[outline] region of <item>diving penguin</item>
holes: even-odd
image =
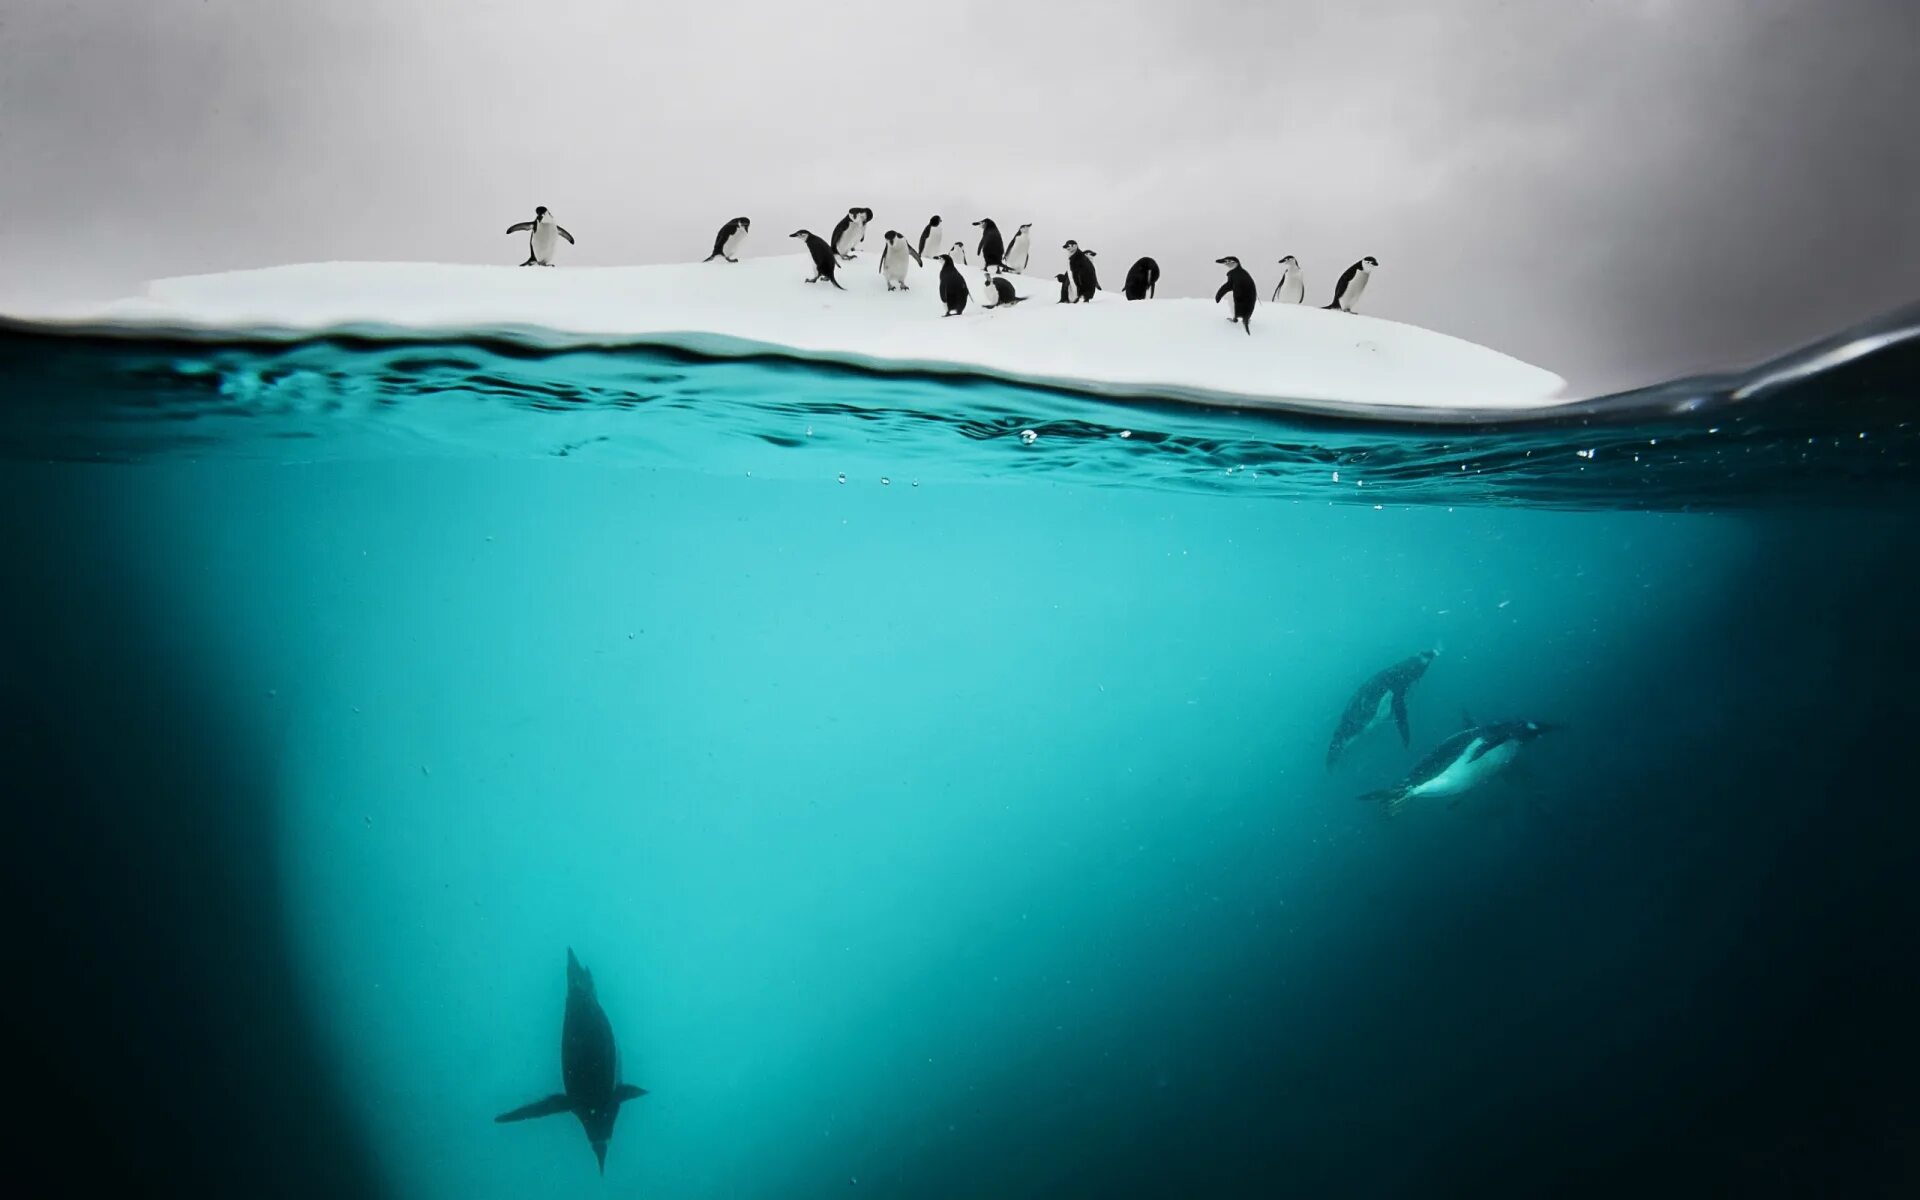
[[[845,290],[835,276],[836,256],[827,242],[809,231],[803,229],[791,234],[790,238],[803,240],[806,246],[815,270],[816,274],[804,282],[815,283],[824,279],[840,290]]]
[[[1283,269],[1283,274],[1273,293],[1272,302],[1297,304],[1303,302],[1305,293],[1302,269],[1296,256],[1288,255],[1278,261]]]
[[[1125,298],[1131,302],[1154,297],[1160,272],[1157,262],[1152,257],[1142,257],[1133,264],[1126,275],[1123,288]]]
[[[965,279],[953,262],[951,255],[941,255],[942,266],[938,283],[940,298],[946,310],[944,316],[951,316],[963,313],[970,295]]]
[[[521,266],[534,265],[553,266],[553,255],[559,238],[563,238],[571,245],[575,240],[569,232],[557,224],[550,211],[544,206],[536,206],[534,220],[514,223],[506,230],[508,234],[529,230],[529,257]]]
[[[881,252],[879,269],[886,281],[888,291],[906,290],[907,264],[910,260],[916,265],[923,265],[922,259],[910,242],[897,231],[890,230],[885,233],[883,248]]]
[[[736,217],[721,227],[714,241],[713,251],[704,261],[709,262],[716,258],[723,258],[728,262],[738,262],[737,251],[743,243],[750,229],[750,220],[745,217]]]
[[[1326,766],[1331,770],[1350,746],[1385,719],[1390,710],[1397,726],[1404,746],[1410,746],[1410,728],[1406,703],[1407,692],[1426,672],[1439,652],[1426,650],[1398,662],[1374,674],[1356,690],[1342,714],[1327,751]]]
[[[1250,337],[1251,331],[1251,319],[1257,300],[1257,285],[1235,256],[1225,256],[1215,261],[1228,267],[1227,279],[1216,293],[1215,303],[1231,294],[1234,313],[1229,322],[1240,322]]]
[[[1371,268],[1379,266],[1377,259],[1369,255],[1350,266],[1340,277],[1336,286],[1333,301],[1324,308],[1353,312],[1370,279]]]
[[[1384,803],[1390,815],[1399,812],[1408,799],[1448,798],[1457,804],[1457,797],[1485,784],[1511,766],[1525,744],[1556,728],[1550,724],[1531,721],[1504,722],[1477,726],[1468,716],[1465,727],[1441,743],[1396,786],[1364,794],[1360,799]]]
[[[495,1117],[497,1124],[571,1112],[579,1119],[604,1175],[605,1155],[621,1103],[647,1095],[646,1089],[620,1082],[617,1050],[610,1023],[597,999],[592,977],[568,948],[568,988],[561,1039],[561,1060],[564,1091]]]

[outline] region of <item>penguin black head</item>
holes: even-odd
[[[1056,282],[1064,283],[1068,282],[1068,275],[1065,273],[1059,273],[1054,278]]]
[[[953,261],[951,253],[943,253],[937,256],[940,260],[950,266],[952,265]]]
[[[536,217],[540,217],[546,215],[549,210],[544,206],[536,206]]]
[[[897,240],[902,236],[898,231],[892,230],[887,230],[884,236],[885,241],[890,242]]]
[[[1296,256],[1290,254],[1277,261],[1283,265],[1289,265],[1298,266],[1298,261]]]
[[[1237,269],[1240,265],[1240,261],[1237,257],[1231,256],[1226,256],[1216,260],[1217,263],[1227,266],[1229,270]]]
[[[972,223],[973,225],[984,228],[995,227],[994,222],[990,219],[983,218]]]
[[[1362,261],[1370,267],[1374,267],[1380,265],[1376,257],[1370,255],[1364,257]]]
[[[1023,223],[1017,228],[1023,232],[1031,229],[1031,223]]]
[[[740,217],[737,223],[742,231],[750,230],[751,223],[749,218]]]
[[[875,212],[869,207],[863,207],[853,210],[856,212],[862,214],[867,221],[872,221]]]
[[[1077,241],[1071,239],[1063,244],[1062,249],[1070,253],[1074,252],[1078,249],[1078,245]]]
[[[804,239],[812,236],[809,230],[801,229],[789,235],[792,239]]]

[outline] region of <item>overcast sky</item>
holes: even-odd
[[[1243,257],[1267,292],[1282,253],[1300,256],[1316,304],[1355,257],[1380,258],[1366,310],[1468,337],[1562,372],[1582,391],[1749,361],[1920,297],[1920,0],[1107,0],[1100,4],[609,0],[0,0],[0,310],[128,293],[144,278],[328,258],[517,262],[525,245],[501,231],[545,203],[578,238],[562,267],[702,258],[725,217],[754,217],[750,254],[789,252],[781,236],[804,224],[823,232],[851,204],[873,207],[878,227],[916,234],[929,215],[1033,224],[1048,274],[1068,236],[1099,250],[1110,283],[1141,253],[1161,261],[1165,294],[1213,294],[1223,253]]]

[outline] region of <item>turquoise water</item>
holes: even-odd
[[[314,1062],[306,1155],[364,1156],[367,1187],[387,1196],[896,1196],[1566,1194],[1636,1181],[1825,1180],[1875,1187],[1911,1162],[1913,1035],[1890,1014],[1914,997],[1911,791],[1901,792],[1915,521],[1912,353],[1898,347],[1742,410],[1699,381],[1538,424],[1343,422],[1108,400],[995,384],[644,354],[312,342],[285,348],[79,342],[12,335],[1,491],[21,569],[9,591],[14,679],[59,678],[30,707],[82,711],[94,679],[151,667],[213,748],[250,764],[230,795],[201,791],[128,856],[165,875],[170,844],[248,871],[228,899],[181,910],[222,929],[242,895],[259,970]],[[650,1091],[622,1111],[602,1179],[571,1117],[500,1126],[491,1117],[556,1089],[567,948],[592,969],[629,1079]],[[1504,778],[1393,817],[1355,797],[1393,782],[1467,719],[1555,722]],[[1325,749],[1343,705],[1369,674],[1425,647],[1442,653],[1410,696],[1411,746],[1377,730],[1329,772]],[[164,807],[160,784],[114,802]]]

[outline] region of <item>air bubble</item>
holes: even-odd
[[[889,476],[880,476],[880,482],[882,486],[890,486],[891,481]]]
[[[838,474],[837,479],[839,483],[844,485],[847,481],[847,476],[844,472]]]

